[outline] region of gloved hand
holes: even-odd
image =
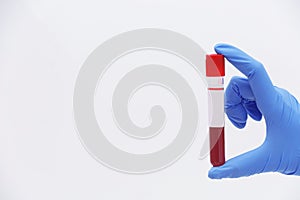
[[[287,91],[273,85],[263,65],[242,51],[230,45],[224,44],[219,44],[214,47],[216,52],[224,55],[226,59],[248,78],[236,77],[232,78],[225,92],[225,111],[230,121],[238,128],[245,128],[248,115],[255,120],[260,120],[264,116],[266,124],[266,137],[264,143],[259,147],[253,150],[238,156],[229,160],[223,165],[219,167],[214,167],[210,169],[208,176],[213,179],[230,178],[234,178],[266,172],[278,172],[289,175],[300,175],[300,107],[298,101]]]

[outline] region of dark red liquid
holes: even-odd
[[[225,162],[225,154],[224,135],[224,127],[211,127],[209,128],[210,140],[210,159],[211,163],[214,167],[217,166],[223,165]]]

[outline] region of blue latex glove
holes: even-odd
[[[266,172],[278,172],[289,175],[300,175],[300,107],[298,101],[288,91],[274,86],[262,64],[251,57],[242,51],[230,45],[224,44],[219,44],[214,47],[216,52],[224,55],[226,59],[248,78],[236,77],[232,78],[225,92],[225,111],[229,119],[237,128],[241,128],[245,127],[248,115],[255,120],[260,120],[264,116],[266,124],[266,137],[264,143],[259,147],[253,150],[238,156],[229,160],[223,165],[219,167],[214,167],[210,169],[208,176],[213,179],[230,178],[234,178]]]

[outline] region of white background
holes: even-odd
[[[0,199],[9,200],[86,199],[90,200],[103,199],[146,199],[233,199],[300,199],[299,189],[300,181],[299,177],[287,176],[271,173],[241,179],[216,181],[208,179],[207,174],[210,167],[208,159],[198,161],[201,140],[197,139],[186,154],[172,166],[160,172],[139,176],[119,173],[103,166],[96,161],[85,151],[76,133],[73,120],[72,99],[75,80],[82,64],[92,50],[104,41],[117,34],[134,29],[151,27],[168,29],[184,34],[198,43],[208,52],[213,52],[213,45],[219,42],[231,43],[243,49],[264,63],[275,85],[285,88],[299,98],[300,94],[299,79],[300,13],[300,4],[297,0],[275,1],[261,1],[257,0],[247,1],[211,1],[189,0],[182,1],[166,0],[156,0],[62,1],[58,0],[46,1],[1,0],[0,5]],[[227,159],[257,146],[262,143],[265,133],[264,123],[250,120],[244,130],[237,130],[226,120]],[[227,83],[231,76],[240,74],[227,62]]]

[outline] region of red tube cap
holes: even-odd
[[[220,54],[212,54],[210,55],[206,55],[206,76],[209,77],[214,77],[225,76],[225,65],[224,56]]]

